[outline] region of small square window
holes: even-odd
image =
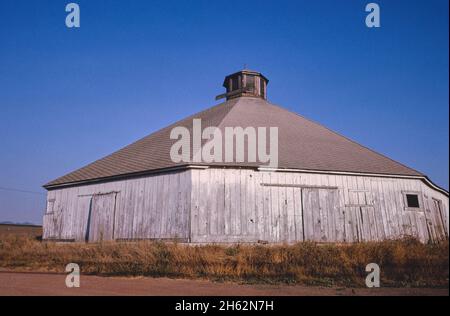
[[[407,207],[410,208],[419,208],[420,206],[419,202],[419,198],[417,194],[406,194]]]

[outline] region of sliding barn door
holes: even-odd
[[[91,242],[105,241],[114,239],[114,222],[116,202],[116,193],[111,193],[107,194],[96,195],[92,196],[91,205],[89,214],[88,229],[88,233],[87,240]]]
[[[427,215],[428,219],[428,227],[430,238],[433,242],[434,241],[438,242],[448,238],[448,234],[446,220],[445,215],[441,201],[435,199],[431,199],[431,205]]]
[[[323,242],[331,242],[342,241],[343,238],[344,222],[339,212],[338,190],[334,189],[308,188],[302,188],[302,198],[303,224],[304,240]]]

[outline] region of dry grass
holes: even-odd
[[[441,287],[448,287],[449,265],[449,254],[448,241],[433,245],[425,245],[413,239],[343,245],[320,245],[308,242],[281,246],[253,245],[222,246],[216,245],[189,246],[175,243],[149,242],[86,244],[82,243],[68,244],[60,244],[40,242],[30,237],[9,235],[0,238],[0,267],[14,269],[63,272],[67,263],[74,262],[80,265],[82,273],[86,274],[135,276],[139,275],[184,278],[205,278],[217,281],[228,280],[249,283],[289,283],[322,285],[363,286],[366,275],[365,266],[373,261],[381,266],[381,280],[383,286]]]
[[[24,236],[37,237],[42,236],[42,226],[25,225],[5,224],[0,224],[0,239],[4,237],[6,235],[15,235]]]

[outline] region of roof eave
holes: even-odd
[[[51,190],[82,185],[85,185],[113,181],[122,180],[132,178],[136,178],[154,174],[166,173],[173,172],[182,171],[190,169],[205,169],[209,167],[205,165],[179,165],[181,166],[170,167],[144,171],[138,172],[115,175],[111,176],[88,179],[76,181],[71,181],[53,184],[56,180],[43,185],[42,187],[49,191]]]
[[[313,173],[320,174],[352,175],[366,176],[390,178],[399,178],[416,179],[421,180],[431,187],[449,197],[449,192],[443,188],[434,183],[425,175],[417,174],[419,175],[390,174],[363,172],[342,171],[320,170],[299,169],[279,168],[274,168],[251,166],[219,165],[203,165],[199,164],[195,165],[188,164],[178,166],[140,172],[130,173],[99,178],[53,184],[49,183],[42,186],[48,191],[56,189],[84,185],[134,178],[157,174],[181,171],[192,169],[224,168],[230,168],[253,169],[260,171],[283,172]]]

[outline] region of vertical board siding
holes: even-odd
[[[89,240],[94,241],[116,239],[180,239],[187,240],[189,236],[190,225],[189,220],[191,200],[190,188],[191,184],[190,170],[132,179],[53,190],[48,192],[48,204],[46,213],[44,217],[44,239],[70,240],[82,241]]]
[[[322,242],[360,242],[373,240],[378,241],[402,237],[407,235],[416,237],[422,241],[437,240],[448,237],[448,197],[428,186],[419,179],[409,179],[347,175],[332,175],[304,173],[263,172],[246,169],[226,169],[211,168],[192,171],[192,210],[191,241],[196,242],[255,242],[260,241],[289,243],[306,240]],[[403,196],[404,191],[418,192],[421,196],[422,202],[421,209],[413,211],[407,209]],[[220,230],[214,220],[224,226]]]
[[[322,242],[357,242],[397,238],[407,235],[415,236],[424,242],[448,238],[449,226],[449,197],[431,188],[419,179],[415,179],[285,172],[256,171],[249,169],[210,168],[189,170],[139,178],[66,188],[48,191],[47,211],[44,217],[44,239],[52,239],[85,241],[89,236],[91,227],[96,240],[100,240],[99,231],[88,225],[113,225],[112,232],[108,231],[103,239],[167,239],[178,238],[195,242],[284,242],[289,243],[307,240]],[[412,210],[405,206],[404,192],[418,192],[420,199],[420,208]],[[115,197],[113,207],[111,197]]]

